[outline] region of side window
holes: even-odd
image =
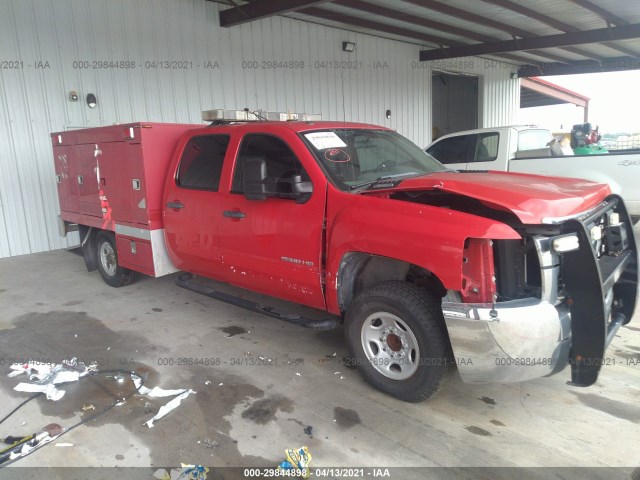
[[[492,132],[490,133],[483,133],[478,135],[478,137],[473,162],[485,162],[497,160],[498,153],[499,137],[499,132]]]
[[[218,190],[224,159],[229,142],[230,137],[226,135],[206,135],[193,137],[188,143],[185,148],[181,158],[176,180],[177,185],[184,188],[207,190],[214,191]]]
[[[474,142],[476,135],[463,135],[461,136],[450,137],[439,141],[427,149],[427,153],[438,160],[440,163],[444,164],[467,163],[469,158],[470,146],[476,147]]]
[[[300,175],[303,181],[309,181],[309,177],[299,160],[287,144],[279,138],[271,135],[261,134],[248,134],[243,139],[240,148],[233,176],[232,193],[244,193],[243,186],[243,171],[244,162],[249,159],[262,159],[266,162],[267,178],[274,180],[280,178],[286,178],[295,175]]]

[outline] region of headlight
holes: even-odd
[[[619,213],[613,212],[611,213],[609,213],[609,217],[608,219],[609,225],[616,225],[620,223],[620,217]]]
[[[563,253],[578,250],[580,246],[578,236],[574,234],[560,236],[553,239],[552,244],[553,250],[557,253]]]

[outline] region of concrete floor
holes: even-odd
[[[217,466],[266,466],[279,464],[287,447],[309,446],[315,466],[489,467],[625,467],[617,475],[589,470],[580,478],[629,478],[640,474],[640,419],[640,316],[621,329],[607,353],[608,363],[595,386],[588,388],[567,387],[568,372],[521,384],[465,385],[456,376],[434,400],[419,404],[405,404],[372,389],[341,359],[346,356],[342,330],[315,332],[238,308],[174,286],[175,275],[158,279],[142,278],[129,287],[114,289],[105,285],[97,272],[87,273],[81,257],[67,250],[0,260],[0,417],[28,396],[11,390],[20,378],[7,378],[9,359],[18,357],[63,359],[75,356],[86,362],[97,360],[100,368],[146,368],[149,373],[147,385],[168,388],[192,388],[198,392],[150,429],[142,424],[161,406],[159,401],[136,396],[102,416],[64,435],[57,442],[73,443],[68,448],[49,445],[18,462],[15,466],[176,466],[181,462]],[[2,436],[30,433],[53,421],[65,426],[91,414],[81,408],[92,403],[97,409],[109,403],[117,386],[111,378],[68,384],[65,397],[57,403],[38,397],[1,426]],[[183,365],[186,357],[220,365]],[[124,383],[120,396],[132,385]],[[312,425],[311,437],[303,430]]]

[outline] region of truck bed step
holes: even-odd
[[[307,328],[319,330],[327,330],[336,328],[339,322],[339,317],[334,316],[324,312],[324,316],[320,318],[309,318],[297,313],[289,313],[278,309],[272,306],[257,302],[229,293],[224,292],[205,283],[191,273],[185,272],[178,276],[175,283],[180,287],[197,292],[218,300],[291,323]],[[296,309],[300,309],[298,305]]]

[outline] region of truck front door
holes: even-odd
[[[190,138],[182,151],[182,155],[174,171],[170,172],[165,187],[163,212],[164,216],[165,237],[171,260],[178,269],[216,278],[220,278],[220,227],[222,215],[219,188],[222,169],[230,138],[228,134],[218,133],[216,134],[196,135]]]
[[[220,213],[221,231],[221,248],[225,272],[225,280],[233,284],[298,303],[321,309],[325,308],[321,279],[322,237],[326,189],[326,179],[315,178],[313,193],[302,202],[289,198],[270,197],[264,200],[249,200],[244,196],[243,183],[243,163],[250,159],[265,160],[268,179],[284,179],[292,175],[301,175],[303,182],[312,180],[291,145],[279,137],[260,133],[249,133],[242,138],[234,170],[230,192],[223,198],[224,207]],[[300,143],[296,148],[301,149],[306,148]]]

